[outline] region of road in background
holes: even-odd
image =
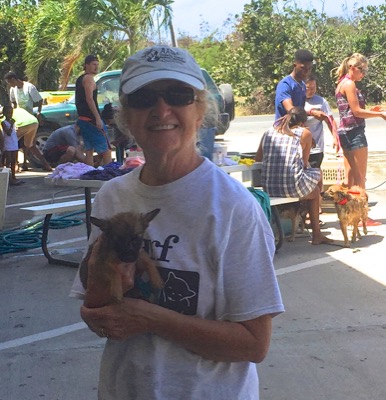
[[[238,117],[233,120],[229,129],[225,134],[217,137],[217,140],[226,143],[229,151],[248,152],[254,152],[256,151],[263,133],[271,127],[274,120],[272,115],[258,116]],[[377,151],[386,151],[386,142],[385,138],[386,128],[386,122],[380,118],[366,119],[366,134],[370,152]],[[331,135],[327,127],[325,128],[326,152],[333,153]],[[334,117],[338,124],[339,118],[337,113]]]

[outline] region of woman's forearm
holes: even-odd
[[[267,315],[244,322],[215,321],[183,315],[157,306],[148,316],[150,319],[149,330],[167,340],[174,342],[195,353],[205,358],[217,361],[235,362],[240,361],[261,362],[267,353],[270,341],[271,331],[271,316]]]

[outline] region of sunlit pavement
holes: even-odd
[[[369,233],[349,248],[342,248],[343,240],[335,213],[323,213],[320,218],[326,223],[322,231],[335,240],[334,245],[311,246],[308,234],[299,235],[293,243],[285,242],[275,257],[275,266],[287,312],[273,319],[273,334],[270,351],[265,361],[259,365],[261,400],[366,400],[386,398],[384,345],[386,336],[386,270],[384,237],[386,233],[386,190],[381,187],[369,192],[371,205],[370,216],[385,223],[380,226],[369,228]],[[79,316],[79,301],[67,297],[76,270],[66,267],[48,265],[39,248],[21,253],[0,257],[0,313],[0,371],[1,375],[0,400],[29,400],[38,398],[68,400],[95,400],[96,392],[99,364],[104,342],[86,329]],[[86,244],[84,225],[50,232],[50,246],[65,256],[79,260]],[[43,187],[41,181],[46,172],[37,177],[33,172],[20,174],[27,181],[25,185],[11,188],[9,198],[11,206],[29,199],[48,198],[61,188]],[[23,219],[16,206],[8,209],[7,227],[14,226]],[[373,183],[382,183],[379,175]],[[70,193],[60,193],[56,195],[67,197]]]

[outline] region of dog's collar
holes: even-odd
[[[337,203],[337,204],[342,205],[343,205],[347,204],[348,200],[347,198],[344,198],[338,202]]]
[[[353,194],[360,195],[360,192],[358,191],[348,191],[349,194]]]

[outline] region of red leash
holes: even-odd
[[[337,132],[333,123],[333,117],[329,115],[328,116],[328,121],[332,131],[333,135],[336,139],[338,144],[338,149],[337,154],[338,152],[338,157],[339,163],[338,161],[337,176],[337,184],[339,184],[343,183],[344,179],[344,175],[343,160],[343,153],[338,133]]]

